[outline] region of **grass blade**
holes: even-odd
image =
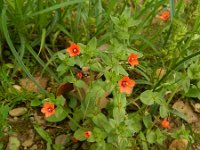
[[[44,62],[40,59],[40,56],[39,58],[37,54],[29,44],[26,44],[26,47],[33,56],[40,64],[41,66],[46,68],[48,73],[52,76],[53,76],[56,81],[60,81],[59,80],[52,70],[48,67],[46,66]]]
[[[21,59],[14,46],[10,37],[7,26],[6,25],[7,23],[6,18],[7,20],[6,15],[6,11],[5,6],[2,11],[1,18],[2,22],[1,20],[2,25],[3,33],[7,42],[8,46],[9,46],[11,51],[16,59],[18,63],[22,68],[27,75],[37,86],[42,92],[46,93],[46,92],[40,84],[38,84],[38,83],[31,74],[30,72]]]
[[[52,6],[53,7],[49,7],[45,9],[32,14],[27,17],[32,17],[45,13],[53,11],[62,7],[64,7],[78,3],[84,2],[81,0],[74,0],[72,1],[65,2]]]
[[[171,20],[172,22],[175,12],[174,0],[169,0],[170,8],[170,14]]]

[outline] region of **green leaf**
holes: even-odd
[[[127,96],[123,94],[119,94],[119,95],[114,96],[114,101],[113,102],[114,106],[119,108],[120,109],[126,107],[127,102],[126,97]]]
[[[46,36],[46,29],[44,27],[42,30],[41,42],[39,51],[38,56],[41,52],[43,48],[44,50]]]
[[[59,107],[58,106],[55,110],[55,114],[51,116],[46,118],[47,121],[52,122],[59,122],[65,119],[68,115],[68,111],[66,109],[64,110],[63,108]]]
[[[76,78],[73,76],[66,76],[66,82],[72,83],[76,82]]]
[[[74,135],[74,139],[75,138],[80,141],[83,141],[87,139],[84,137],[84,132],[89,131],[85,128],[79,128],[79,129],[75,131]]]
[[[160,105],[167,105],[166,100],[160,95],[162,94],[158,92],[154,92],[154,97],[152,98],[154,98],[156,103]]]
[[[104,82],[102,81],[103,82],[99,81],[95,81],[95,83],[94,81],[88,90],[87,94],[85,98],[85,99],[81,105],[81,110],[83,111],[84,117],[88,114],[92,112],[93,112],[94,108],[95,106],[96,108],[96,102],[105,95],[105,90],[103,88]]]
[[[92,136],[91,136],[86,140],[89,142],[96,142],[94,141],[98,142],[103,141],[106,137],[107,134],[104,132],[106,131],[104,131],[100,128],[94,127],[92,134]]]
[[[42,101],[38,99],[35,99],[31,101],[31,106],[35,107],[36,106],[40,106],[42,103]]]
[[[151,105],[154,104],[155,100],[154,98],[154,94],[151,90],[147,90],[145,91],[140,95],[140,99],[142,102],[143,103],[147,105]]]
[[[143,118],[143,121],[146,128],[150,128],[152,125],[153,124],[151,115],[149,113],[147,116],[146,114]]]
[[[70,57],[67,62],[67,65],[70,66],[74,66],[76,62],[74,57]]]
[[[90,64],[90,69],[93,71],[102,72],[103,71],[103,67],[102,66],[99,62],[95,62],[94,64],[93,62],[91,66]]]
[[[129,117],[128,121],[129,119],[128,125],[129,123],[129,127],[131,125],[133,132],[134,133],[138,133],[142,128],[142,116],[139,114],[135,113],[131,113],[130,115],[129,113],[128,119]]]
[[[99,114],[94,116],[92,119],[92,120],[95,124],[96,126],[102,129],[104,129],[108,134],[111,130],[111,127],[105,115],[101,113],[99,113]]]
[[[200,78],[200,65],[198,64],[194,64],[190,65],[190,66],[187,71],[187,73],[190,79],[195,79],[199,80]]]
[[[68,67],[63,63],[62,63],[57,67],[56,71],[59,72],[67,72],[66,68]]]
[[[119,124],[123,121],[125,117],[125,113],[126,113],[124,108],[118,109],[120,108],[116,107],[113,109],[113,115],[114,119],[117,123],[118,124]]]
[[[69,125],[72,131],[76,131],[77,127],[78,127],[77,124],[77,122],[78,124],[83,117],[83,114],[81,110],[79,108],[75,108],[73,114],[73,120],[71,120],[69,121]]]
[[[145,137],[143,132],[140,132],[139,135],[140,139],[140,143],[143,150],[148,150],[148,145]]]
[[[183,120],[187,121],[187,120],[186,116],[182,113],[174,109],[169,109],[169,112],[183,119]]]
[[[156,143],[156,135],[154,131],[149,131],[151,132],[147,132],[146,136],[147,140],[150,144]]]
[[[155,132],[156,134],[156,140],[158,144],[163,145],[163,143],[166,138],[166,136],[161,132],[159,128],[157,128]]]
[[[109,123],[112,128],[116,128],[117,123],[116,122],[114,119],[109,119]]]
[[[112,16],[110,16],[112,22],[116,25],[118,25],[120,22],[119,18]]]
[[[92,49],[96,49],[97,45],[97,41],[96,37],[93,37],[88,43],[87,45]]]
[[[169,111],[167,105],[161,105],[160,108],[160,115],[162,118],[166,118],[168,115]]]
[[[191,87],[193,88],[190,88],[188,92],[185,94],[183,95],[186,97],[196,98],[200,99],[200,88],[196,87]]]
[[[52,102],[53,103],[58,106],[64,106],[66,103],[66,99],[61,95],[59,96],[55,99],[56,98],[51,98],[53,99]]]
[[[200,80],[197,84],[197,88],[199,88],[200,90]]]
[[[191,138],[191,134],[190,130],[186,130],[185,126],[184,125],[183,123],[180,129],[179,127],[179,129],[174,131],[173,133],[172,131],[171,137],[175,139],[185,139],[190,140]]]
[[[84,81],[82,80],[77,80],[74,84],[76,87],[81,88],[85,86],[86,85]]]
[[[34,128],[36,131],[42,138],[43,139],[49,143],[50,144],[52,144],[52,140],[50,136],[43,128],[38,126],[39,125],[34,125]]]
[[[102,52],[101,54],[100,52],[100,56],[102,60],[102,62],[104,62],[107,66],[108,64],[108,66],[112,64],[112,62],[109,56],[108,55],[108,54]]]
[[[120,65],[117,65],[113,67],[113,71],[115,71],[119,76],[119,74],[127,76],[129,75],[125,69]]]
[[[77,106],[77,99],[75,97],[71,96],[69,96],[69,102],[68,103],[69,107],[74,108]]]

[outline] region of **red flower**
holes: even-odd
[[[73,43],[69,46],[71,47],[68,47],[66,51],[69,53],[70,57],[72,57],[76,56],[80,54],[80,46]]]
[[[136,54],[131,53],[128,58],[128,61],[131,66],[139,65],[138,64],[138,55]]]
[[[169,19],[170,15],[170,13],[167,9],[166,11],[163,11],[161,15],[160,14],[159,18],[165,21]]]
[[[170,128],[170,126],[169,122],[167,118],[165,118],[162,122],[161,124],[163,128]]]
[[[123,77],[122,79],[118,81],[118,84],[120,88],[120,93],[122,93],[131,94],[132,90],[132,89],[135,85],[135,81],[131,79],[127,76]]]
[[[78,71],[80,72],[77,72],[76,76],[80,79],[82,79],[83,75],[82,72]]]
[[[87,131],[85,132],[84,133],[84,137],[89,138],[92,134],[92,132],[91,131]]]
[[[42,107],[41,112],[45,114],[45,117],[48,117],[54,114],[55,114],[54,105],[55,104],[51,104],[47,102],[45,102],[43,108]]]

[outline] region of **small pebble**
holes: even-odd
[[[23,149],[28,149],[26,148],[32,146],[33,142],[33,139],[29,139],[25,140],[22,144],[22,146],[25,148]]]
[[[15,117],[21,116],[25,114],[27,112],[27,108],[23,107],[20,107],[12,109],[9,113],[10,116]]]
[[[8,146],[7,144],[6,150],[18,150],[20,146],[20,142],[18,138],[16,137],[18,136],[12,135],[14,136],[10,136],[9,139]]]
[[[29,149],[32,150],[37,150],[38,148],[36,144],[35,144]]]
[[[57,144],[63,146],[65,145],[67,140],[67,136],[64,134],[60,134],[62,135],[58,135],[55,139],[55,144]]]

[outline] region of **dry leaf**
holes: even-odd
[[[200,103],[195,103],[194,101],[190,101],[192,102],[190,103],[194,109],[195,112],[200,113]]]
[[[186,115],[187,121],[189,123],[193,123],[198,121],[198,117],[196,113],[194,112],[192,108],[187,101],[185,104],[183,101],[179,100],[178,101],[174,103],[173,108],[182,113]]]
[[[163,68],[158,68],[156,71],[155,77],[160,79],[161,78],[166,74],[166,70]]]
[[[18,85],[13,85],[13,88],[20,92],[22,92],[22,87]]]
[[[72,83],[64,83],[62,84],[58,87],[56,92],[56,96],[59,96],[67,93],[73,90],[74,88]]]
[[[101,109],[106,108],[108,101],[109,101],[107,97],[111,94],[110,93],[106,92],[102,98],[98,100],[97,99],[96,105]]]
[[[22,88],[26,89],[28,91],[35,92],[39,92],[40,90],[33,81],[32,82],[29,78],[25,78],[20,80],[20,85],[21,83]],[[38,84],[40,85],[45,89],[47,87],[47,83],[49,80],[49,78],[45,77],[40,77],[42,78],[38,77],[34,77]]]
[[[108,49],[110,46],[109,44],[104,44],[99,47],[97,48],[101,51],[104,51]]]
[[[169,147],[169,150],[186,150],[187,148],[188,141],[185,139],[175,139],[177,140],[173,140]]]

